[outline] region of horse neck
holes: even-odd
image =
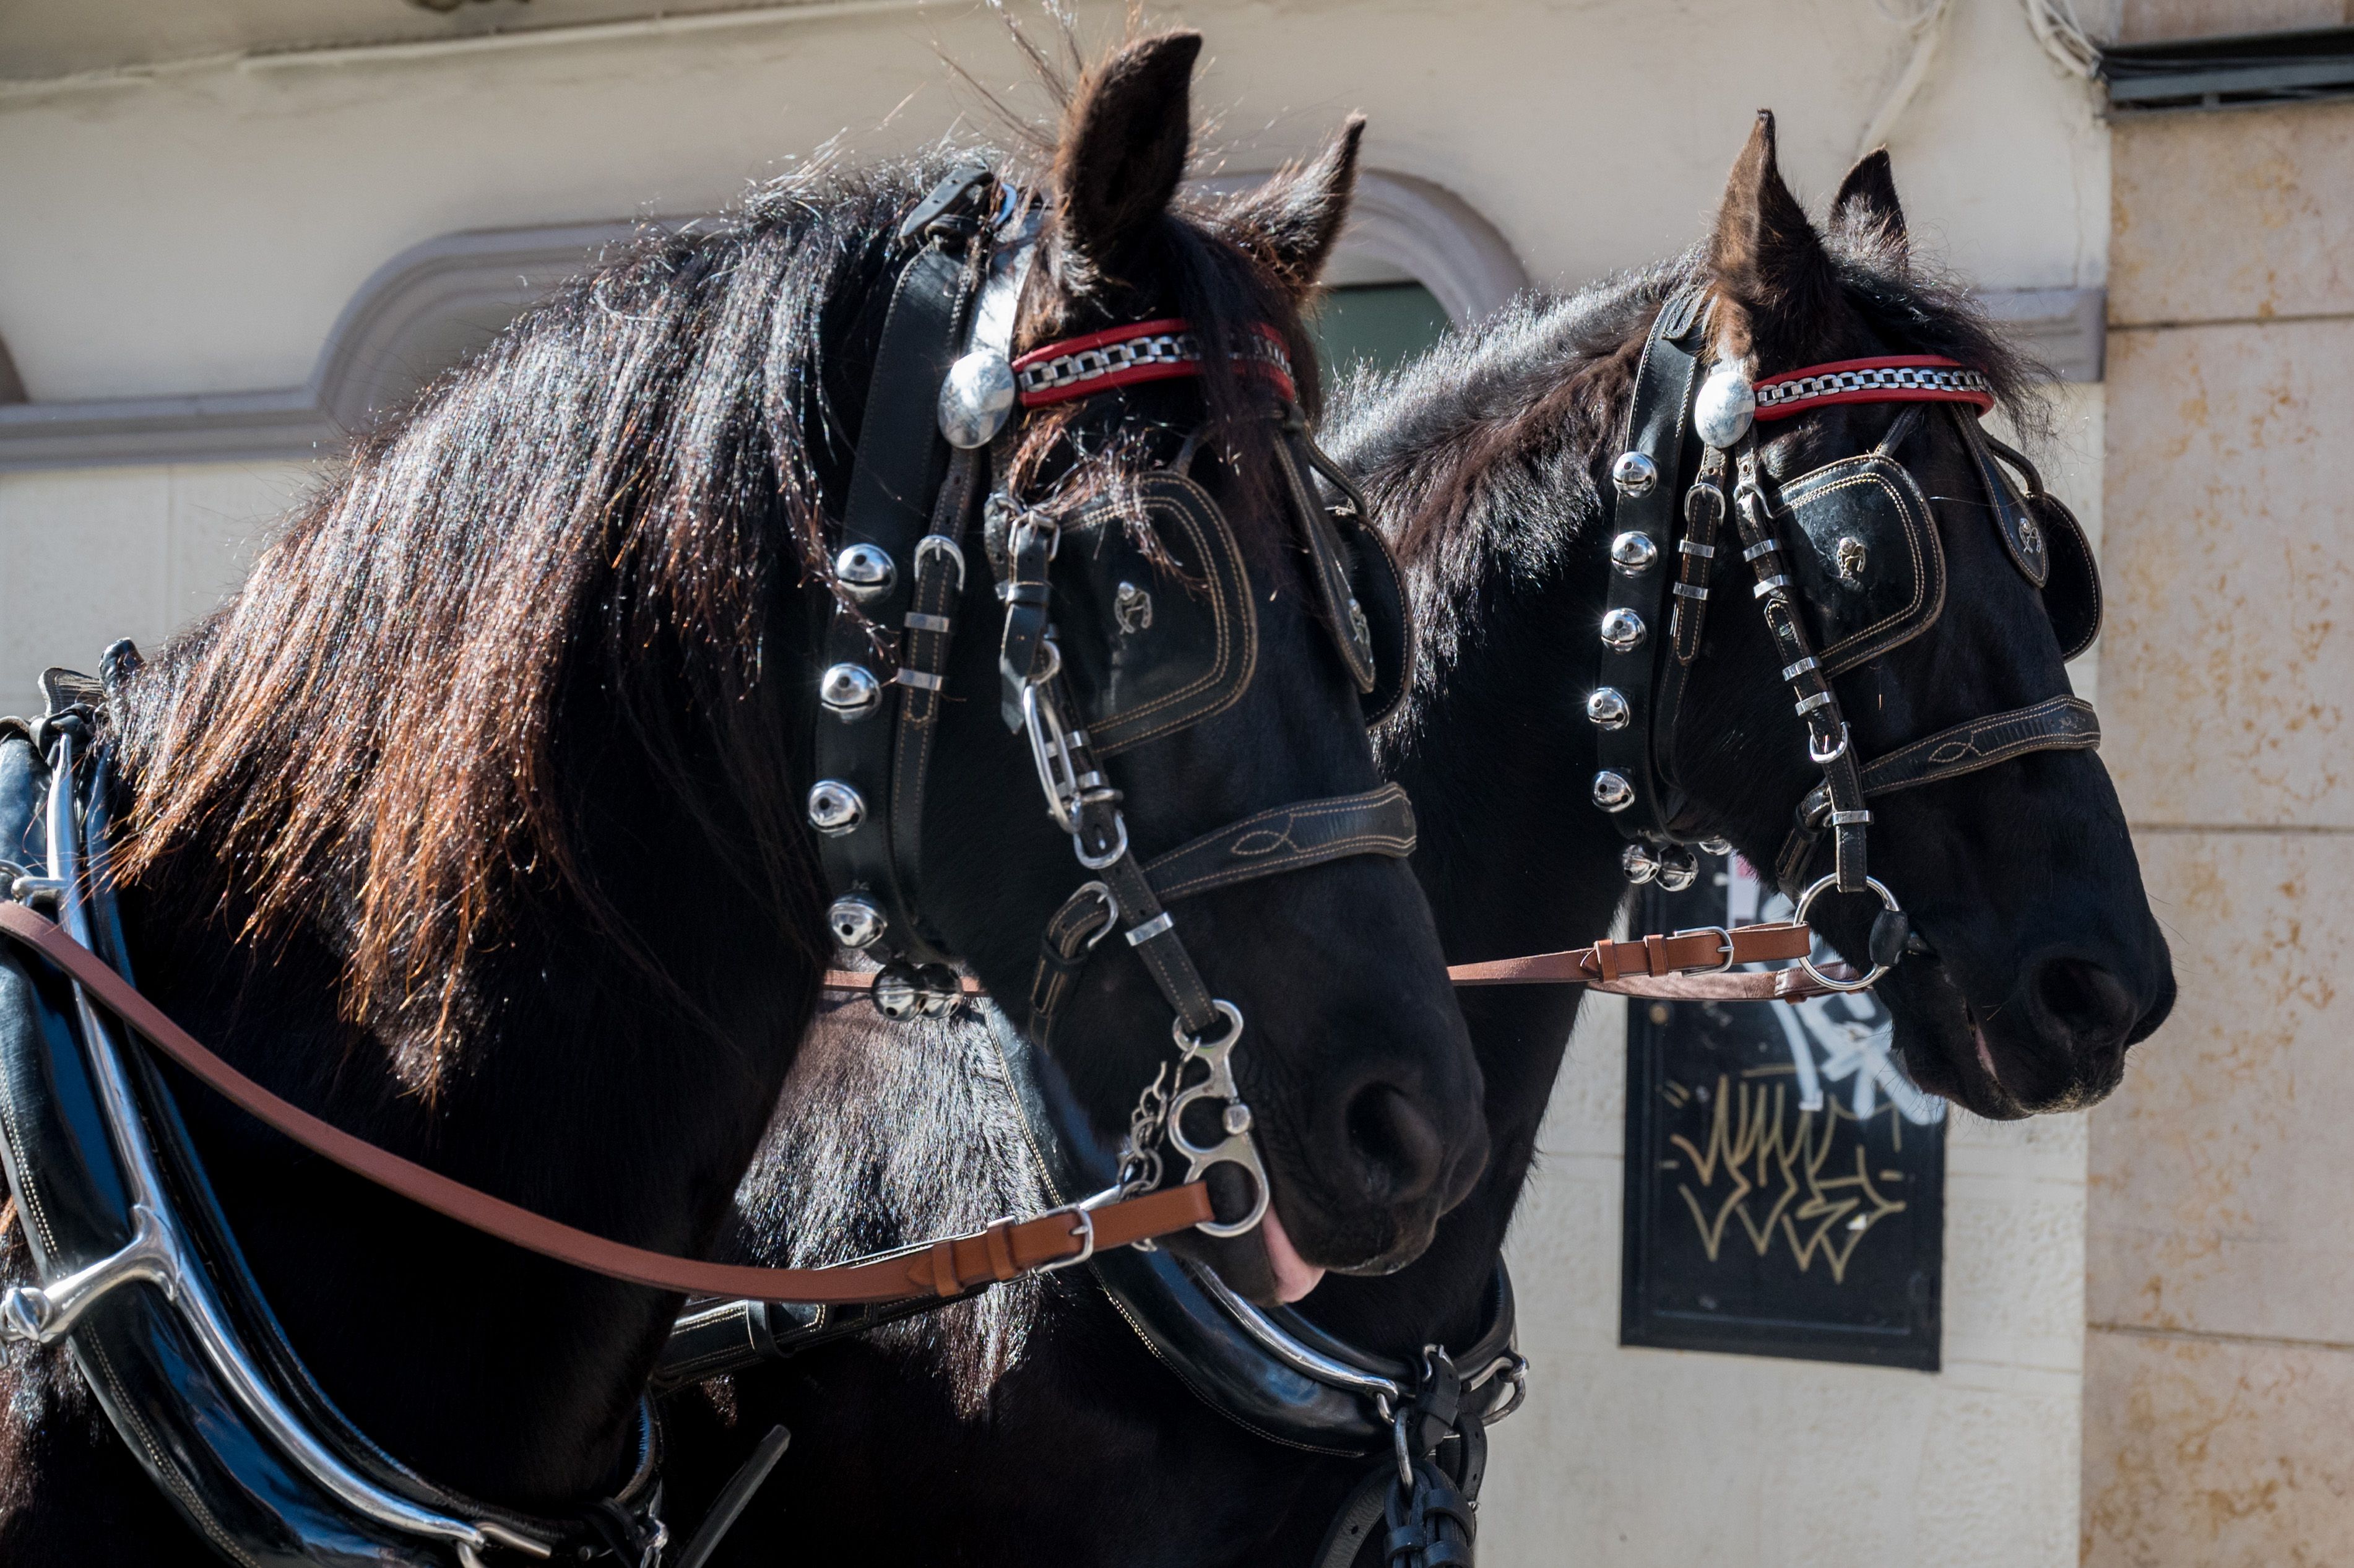
[[[1417,604],[1447,604],[1460,631],[1432,662],[1433,673],[1384,737],[1384,769],[1413,796],[1421,846],[1415,860],[1450,963],[1584,946],[1606,933],[1625,899],[1618,834],[1586,802],[1597,751],[1581,706],[1594,677],[1595,641],[1584,631],[1600,621],[1608,572],[1590,476],[1594,452],[1574,447],[1532,461],[1511,501],[1479,490],[1403,562]],[[1382,1279],[1330,1278],[1309,1303],[1315,1319],[1360,1343],[1407,1357],[1427,1341],[1460,1342],[1476,1330],[1488,1280],[1533,1162],[1537,1137],[1584,991],[1575,987],[1506,986],[1458,991],[1482,1071],[1493,1156],[1478,1189],[1441,1222],[1431,1247],[1409,1268]],[[1449,468],[1447,445],[1479,438],[1476,425],[1384,453],[1384,470],[1410,474]],[[1526,358],[1552,363],[1560,349],[1543,336],[1527,340]],[[1384,524],[1393,522],[1378,485],[1369,499]],[[1507,379],[1528,365],[1488,367]]]
[[[257,946],[236,938],[236,913],[176,898],[169,863],[129,904],[140,983],[162,1006],[252,1076],[364,1138],[536,1211],[625,1243],[695,1255],[714,1239],[808,1015],[814,969],[778,961],[783,912],[758,906],[705,829],[677,809],[656,761],[601,715],[607,733],[567,736],[560,749],[582,765],[580,859],[628,924],[629,952],[567,900],[527,885],[469,994],[495,1001],[461,1021],[430,1099],[408,1092],[395,1044],[338,1017],[336,910],[350,888],[320,888],[315,919]],[[610,1490],[632,1440],[637,1393],[674,1309],[675,1298],[590,1277],[475,1234],[294,1152],[200,1091],[183,1086],[182,1102],[223,1209],[267,1299],[319,1383],[363,1432],[436,1481],[511,1506],[560,1509]]]

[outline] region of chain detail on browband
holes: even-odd
[[[1204,357],[1191,323],[1179,317],[1119,327],[1045,344],[1017,358],[1013,366],[1023,408],[1036,408],[1135,384],[1200,375]],[[1288,404],[1298,399],[1289,359],[1278,334],[1262,325],[1243,334],[1235,358],[1267,376]]]
[[[1761,423],[1785,419],[1817,408],[1847,403],[1912,401],[1967,402],[1983,412],[1994,407],[1991,386],[1985,375],[1953,360],[1933,355],[1894,355],[1825,363],[1760,379],[1754,384],[1755,418]]]

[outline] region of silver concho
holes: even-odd
[[[824,708],[847,723],[873,713],[881,705],[882,684],[875,675],[861,664],[843,662],[828,667],[821,676],[819,695]]]
[[[848,598],[860,605],[869,604],[889,594],[896,579],[896,566],[887,553],[873,544],[863,543],[848,546],[836,556],[833,569]]]
[[[1606,614],[1601,624],[1601,640],[1606,647],[1615,652],[1630,652],[1638,647],[1644,640],[1646,629],[1640,616],[1631,609],[1621,608],[1612,609]]]
[[[1604,686],[1590,694],[1585,706],[1585,712],[1589,721],[1603,730],[1613,731],[1623,728],[1631,721],[1631,708],[1624,694],[1615,688]]]
[[[924,965],[917,971],[921,989],[918,1007],[926,1017],[944,1016],[953,1006],[960,995],[960,984],[957,974],[945,964],[933,963]]]
[[[1622,852],[1621,863],[1624,875],[1628,883],[1638,885],[1651,882],[1660,869],[1658,859],[1649,846],[1642,843],[1628,843]]]
[[[1659,853],[1656,876],[1657,884],[1662,890],[1671,893],[1683,891],[1692,885],[1698,875],[1697,861],[1691,850],[1679,845],[1671,845],[1664,848]]]
[[[850,894],[838,898],[829,906],[826,917],[828,927],[839,945],[851,949],[864,948],[877,940],[886,928],[886,918],[878,907],[863,895]]]
[[[1592,791],[1595,803],[1605,811],[1615,812],[1625,810],[1634,802],[1635,791],[1628,780],[1616,771],[1603,769],[1595,776]]]
[[[1638,577],[1651,567],[1659,557],[1659,548],[1648,534],[1629,530],[1617,535],[1612,543],[1610,552],[1614,566],[1626,577]]]
[[[1721,450],[1732,448],[1752,429],[1756,407],[1754,386],[1738,364],[1717,365],[1703,383],[1694,406],[1695,430],[1709,446]]]
[[[941,386],[938,408],[939,428],[952,447],[969,450],[988,444],[1004,425],[1015,402],[1017,388],[1014,375],[1006,358],[992,349],[978,349],[960,357],[951,366]]]
[[[1640,451],[1629,450],[1620,454],[1613,462],[1611,475],[1614,485],[1620,494],[1628,498],[1637,498],[1649,493],[1657,483],[1658,469],[1652,459]]]
[[[1120,581],[1117,587],[1114,606],[1115,620],[1123,632],[1133,635],[1150,629],[1153,618],[1153,605],[1150,592],[1128,581]]]
[[[807,798],[807,816],[811,825],[826,836],[842,836],[856,830],[865,820],[866,807],[858,791],[846,782],[832,779],[822,779],[811,788]]]
[[[1843,536],[1838,541],[1835,550],[1837,567],[1841,579],[1851,584],[1861,581],[1868,566],[1869,550],[1861,540],[1852,536]]]

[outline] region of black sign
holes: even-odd
[[[1939,1361],[1945,1103],[1913,1086],[1888,1052],[1889,1017],[1864,992],[1803,1004],[1629,1001],[1622,1344],[1937,1369]],[[1703,857],[1700,880],[1681,895],[1650,890],[1638,903],[1641,930],[1661,931],[1787,917],[1787,901],[1762,889],[1744,863]]]

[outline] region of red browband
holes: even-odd
[[[1203,354],[1189,321],[1172,317],[1123,326],[1049,344],[1022,355],[1013,363],[1023,408],[1036,408],[1129,385],[1200,375]],[[1283,340],[1273,329],[1261,323],[1246,335],[1235,358],[1267,376],[1287,402],[1298,399]]]
[[[1961,402],[1974,405],[1981,413],[1992,408],[1994,401],[1987,376],[1951,359],[1929,355],[1899,355],[1850,360],[1808,366],[1762,379],[1755,383],[1756,421],[1766,422],[1791,418],[1812,408],[1839,404],[1903,401]]]

